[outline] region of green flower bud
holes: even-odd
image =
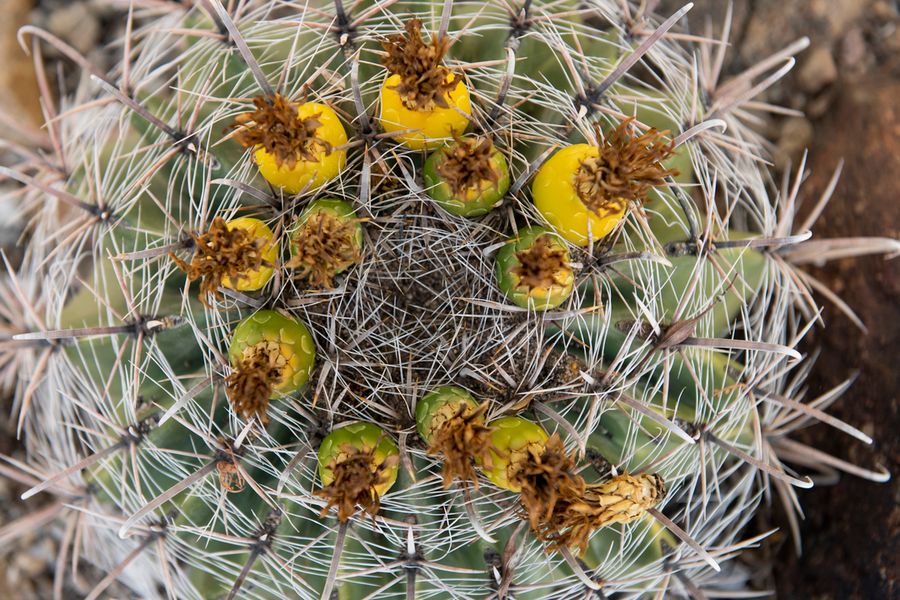
[[[517,469],[519,463],[527,457],[529,446],[541,452],[549,437],[539,425],[519,417],[510,416],[497,419],[489,423],[492,429],[491,438],[492,448],[490,452],[492,460],[490,468],[484,467],[484,473],[493,483],[502,488],[515,492],[519,492],[521,488],[512,482],[512,477]]]
[[[416,408],[416,416],[417,430],[425,442],[430,445],[433,441],[433,434],[440,428],[442,424],[459,410],[461,404],[468,405],[473,411],[479,406],[469,392],[457,386],[447,385],[435,388],[420,399]]]
[[[574,271],[570,265],[570,256],[567,248],[557,235],[547,229],[539,227],[531,227],[521,231],[517,237],[511,238],[505,246],[498,251],[496,261],[496,272],[499,287],[515,305],[525,308],[533,308],[540,311],[552,309],[563,303],[572,293],[575,281]]]
[[[457,216],[472,217],[486,214],[500,202],[510,187],[510,179],[508,167],[505,157],[493,144],[489,138],[465,137],[456,139],[452,144],[434,151],[428,158],[424,166],[424,180],[429,194],[443,209]]]

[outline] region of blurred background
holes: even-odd
[[[799,491],[806,517],[802,524],[803,555],[798,558],[776,505],[754,525],[758,532],[780,527],[750,559],[757,570],[759,589],[775,590],[781,599],[900,599],[900,351],[900,261],[866,258],[831,263],[813,274],[843,298],[868,326],[866,335],[830,304],[824,304],[828,330],[814,330],[805,342],[805,352],[821,351],[807,391],[813,398],[859,371],[858,380],[830,412],[876,439],[874,447],[865,447],[820,425],[804,431],[802,440],[831,454],[867,466],[879,464],[895,475],[892,482],[880,485],[844,476],[838,486]],[[734,0],[731,44],[724,72],[737,73],[802,36],[811,41],[791,75],[767,92],[766,101],[804,111],[805,117],[774,115],[761,126],[771,144],[777,176],[798,165],[807,147],[809,177],[803,191],[808,199],[820,195],[841,159],[845,161],[843,176],[825,213],[817,224],[816,235],[831,237],[862,235],[900,237],[900,0]],[[0,112],[16,116],[17,133],[0,119],[0,140],[22,135],[43,123],[31,61],[17,44],[16,29],[28,23],[49,29],[105,71],[113,66],[122,51],[115,43],[123,33],[129,0],[0,0]],[[56,542],[47,532],[36,531],[0,553],[0,598],[15,600],[51,598]],[[725,0],[696,0],[687,22],[693,34],[720,33],[729,7]],[[44,58],[57,90],[73,90],[81,74],[46,47]],[[27,511],[17,500],[21,490],[0,477],[0,546],[3,541],[3,525]],[[20,224],[12,207],[0,205],[0,246],[14,262]],[[0,398],[0,453],[20,456],[8,398]],[[666,16],[684,5],[684,0],[647,0]],[[73,581],[63,596],[80,599],[91,586]],[[135,0],[135,5],[190,4],[190,0]],[[130,598],[127,590],[112,586],[106,598]],[[86,581],[105,575],[82,569]]]

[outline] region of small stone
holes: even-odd
[[[861,66],[866,56],[867,49],[865,39],[861,28],[857,27],[853,27],[847,33],[842,40],[841,49],[841,62],[843,66],[850,68],[856,68]]]
[[[892,5],[892,3],[885,0],[879,0],[872,5],[871,10],[871,14],[878,19],[883,20],[888,20],[896,18],[898,15],[898,8]]]
[[[72,2],[53,11],[48,19],[47,26],[50,32],[66,41],[82,54],[86,54],[98,43],[100,35],[100,25],[97,18],[88,5],[80,2]]]
[[[0,22],[0,62],[3,66],[0,76],[0,110],[10,116],[24,132],[40,135],[44,135],[38,128],[43,122],[43,116],[40,109],[39,92],[30,57],[23,52],[16,39],[16,33],[19,28],[29,23],[31,7],[33,3],[29,0],[3,0],[0,4],[4,18]],[[18,134],[13,130],[8,130],[4,137],[15,139]],[[4,208],[2,212],[18,212],[10,210]]]
[[[811,119],[817,119],[823,117],[830,108],[836,96],[834,87],[827,89],[808,101],[804,111],[807,117]]]
[[[775,161],[779,168],[785,168],[790,164],[796,164],[802,153],[811,143],[814,132],[813,127],[809,120],[803,117],[795,117],[785,120],[781,128],[775,152]]]
[[[43,536],[39,543],[32,545],[30,549],[30,554],[41,561],[45,565],[51,564],[57,553],[57,548],[54,540],[47,536]]]
[[[885,50],[891,53],[900,53],[900,27],[896,27],[889,35],[887,35],[883,42]]]
[[[825,47],[821,46],[813,49],[807,58],[798,75],[798,82],[800,87],[807,93],[814,94],[837,79],[838,73],[835,63],[830,50]]]
[[[34,576],[42,572],[46,566],[47,563],[39,557],[24,552],[17,555],[14,562],[14,566],[25,576],[29,578]]]

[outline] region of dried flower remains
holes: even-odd
[[[564,247],[553,243],[548,235],[540,235],[529,248],[516,253],[516,258],[520,264],[513,269],[513,273],[520,278],[519,287],[530,291],[537,288],[548,289],[553,285],[564,283],[558,280],[559,274],[569,268],[567,260],[567,253]]]
[[[655,506],[664,496],[665,488],[662,478],[652,474],[629,475],[623,473],[601,484],[588,484],[576,471],[574,452],[568,455],[558,434],[553,434],[540,451],[530,447],[525,458],[519,462],[512,481],[521,487],[520,502],[530,526],[538,538],[548,543],[548,551],[565,547],[576,551],[582,555],[586,552],[591,534],[601,527],[615,523],[628,523],[641,517],[647,509]]]
[[[545,523],[551,520],[557,508],[557,503],[561,501],[570,501],[578,498],[584,493],[585,481],[575,473],[576,465],[572,457],[567,454],[559,434],[555,432],[539,451],[533,447],[529,447],[523,459],[519,461],[511,481],[521,488],[520,503],[533,530],[540,531]]]
[[[317,130],[323,125],[319,119],[320,113],[303,118],[298,118],[298,104],[276,93],[273,97],[258,96],[252,99],[256,110],[238,115],[232,127],[238,129],[236,139],[242,146],[250,148],[260,147],[273,155],[278,166],[293,169],[299,161],[314,162],[319,161],[322,154],[329,155],[333,149],[330,143],[317,136]]]
[[[333,280],[336,275],[359,261],[361,257],[361,249],[357,239],[359,219],[338,216],[329,211],[319,211],[310,214],[304,223],[298,227],[292,238],[295,250],[294,254],[285,266],[296,271],[295,277],[305,280],[314,288],[333,288]]]
[[[379,464],[375,462],[375,446],[368,450],[361,450],[345,443],[341,452],[328,466],[334,477],[333,481],[315,493],[328,501],[321,512],[322,517],[333,507],[337,507],[337,515],[340,522],[347,522],[360,506],[369,515],[374,515],[379,511],[380,501],[376,488],[388,480],[387,471],[392,468],[400,461],[396,455],[387,458]]]
[[[177,266],[186,273],[189,281],[201,279],[199,299],[206,307],[211,308],[206,295],[211,295],[216,298],[220,297],[219,289],[225,279],[235,282],[247,278],[249,274],[265,265],[263,255],[267,241],[263,238],[255,238],[245,229],[237,228],[229,229],[224,219],[216,217],[205,234],[190,233],[195,249],[190,264],[171,253],[170,256]]]
[[[437,163],[436,171],[447,183],[453,195],[458,197],[463,196],[471,190],[480,190],[486,181],[496,185],[499,180],[500,175],[493,166],[491,160],[494,150],[493,142],[489,137],[477,138],[464,138],[454,134],[455,144],[442,149],[443,159]]]
[[[424,111],[432,110],[436,107],[445,108],[450,107],[445,96],[461,82],[457,77],[450,80],[450,71],[441,63],[450,43],[446,38],[433,36],[429,43],[425,42],[421,35],[422,23],[414,18],[407,22],[405,28],[407,34],[396,34],[388,37],[382,45],[387,54],[381,59],[388,71],[401,77],[400,83],[394,88],[399,94],[407,109]]]
[[[226,379],[226,388],[228,397],[237,413],[246,419],[257,415],[264,426],[268,424],[267,408],[274,388],[282,382],[286,359],[282,354],[278,342],[272,341],[263,341],[244,349],[241,358],[230,375]]]
[[[537,533],[539,538],[550,543],[550,549],[564,547],[575,550],[582,555],[587,552],[590,536],[596,529],[615,523],[627,523],[637,520],[646,513],[647,509],[655,507],[665,495],[665,487],[662,477],[652,474],[621,474],[603,483],[586,486],[581,497],[563,497],[558,501],[550,518],[541,523]]]
[[[665,168],[661,163],[673,155],[674,141],[666,141],[667,133],[652,129],[634,138],[630,132],[630,126],[635,118],[630,118],[621,122],[618,127],[604,138],[598,126],[597,137],[602,140],[598,146],[599,156],[583,159],[575,175],[574,186],[581,201],[592,211],[600,217],[621,213],[628,203],[644,203],[651,188],[665,184],[665,177],[677,175],[678,170]]]
[[[472,481],[477,490],[478,484],[474,464],[476,458],[487,470],[492,468],[490,433],[494,430],[484,424],[484,419],[489,403],[485,402],[475,408],[461,401],[455,410],[433,431],[428,453],[441,456],[443,463],[443,484],[446,489],[456,479],[466,482]]]

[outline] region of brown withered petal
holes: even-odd
[[[274,156],[278,167],[286,166],[292,170],[300,160],[311,162],[319,161],[320,153],[330,154],[333,149],[330,143],[320,138],[315,134],[322,125],[318,113],[302,119],[298,118],[298,104],[276,93],[274,97],[258,96],[252,99],[256,110],[238,115],[230,128],[238,128],[235,138],[243,147],[261,147]]]
[[[375,488],[386,481],[388,477],[387,470],[395,466],[399,460],[397,456],[391,456],[380,464],[375,464],[375,448],[364,451],[347,444],[342,449],[342,454],[335,458],[328,467],[333,473],[334,479],[330,484],[315,492],[316,495],[326,499],[327,503],[321,512],[321,516],[325,516],[332,507],[336,507],[339,521],[346,522],[356,511],[359,505],[367,514],[374,515],[378,512],[380,500]]]
[[[311,287],[333,289],[333,278],[340,272],[360,261],[361,249],[356,240],[358,219],[339,217],[327,211],[320,211],[310,215],[306,221],[293,235],[292,241],[296,248],[296,252],[284,266],[296,270],[295,277],[307,281]]]
[[[382,45],[387,54],[381,60],[390,73],[400,75],[401,81],[395,88],[406,107],[411,110],[431,110],[436,107],[449,108],[446,97],[461,81],[457,78],[448,83],[449,70],[441,63],[449,45],[447,38],[433,36],[427,45],[421,35],[422,24],[416,17],[405,23],[406,34],[390,35]]]
[[[237,493],[243,490],[246,483],[233,460],[221,460],[216,462],[216,467],[218,474],[220,486],[225,492],[232,493]]]
[[[263,341],[245,349],[241,359],[226,380],[226,393],[236,412],[245,418],[259,417],[264,426],[268,424],[267,408],[274,388],[281,382],[286,361],[280,352],[279,343],[272,341]]]
[[[471,189],[479,190],[486,180],[496,184],[500,176],[491,163],[494,147],[492,140],[488,137],[478,138],[464,138],[453,132],[455,144],[442,149],[443,159],[437,162],[436,172],[446,181],[453,195],[458,196],[463,195]]]
[[[665,495],[665,487],[661,476],[650,474],[631,475],[621,474],[606,482],[587,486],[581,498],[567,498],[558,502],[551,518],[543,522],[536,533],[539,538],[550,543],[550,549],[567,547],[582,555],[587,551],[591,534],[599,528],[616,523],[627,523],[637,520],[650,508],[655,507]]]
[[[584,479],[575,473],[576,465],[572,457],[566,454],[564,446],[558,434],[554,433],[548,440],[540,452],[530,449],[526,458],[520,462],[518,468],[512,478],[512,482],[521,487],[519,500],[531,527],[536,532],[542,531],[553,518],[558,509],[558,503],[568,504],[580,498],[584,493],[586,485]]]
[[[563,247],[551,243],[551,238],[547,235],[542,235],[535,240],[530,249],[516,253],[516,257],[520,264],[511,271],[520,278],[519,286],[529,290],[536,288],[548,288],[556,283],[555,275],[568,266],[566,251]]]
[[[460,403],[456,411],[433,433],[432,442],[428,449],[429,454],[440,455],[443,459],[443,484],[446,489],[457,479],[468,482],[474,482],[474,487],[478,490],[478,483],[474,465],[475,458],[480,459],[483,468],[492,469],[491,451],[492,447],[490,436],[493,429],[484,424],[484,416],[490,403],[484,402],[475,409],[465,403]]]
[[[226,278],[232,282],[236,282],[264,265],[263,250],[267,240],[263,238],[253,238],[247,230],[236,228],[230,231],[224,219],[216,217],[205,234],[190,233],[196,250],[189,264],[173,254],[169,255],[179,268],[186,273],[190,282],[201,278],[199,299],[205,306],[210,307],[207,297],[208,293],[216,298],[220,298],[219,289]]]
[[[598,147],[600,156],[584,159],[575,174],[574,187],[584,205],[601,217],[620,212],[629,203],[645,203],[649,189],[665,184],[665,177],[677,175],[677,170],[664,168],[661,163],[673,154],[675,142],[665,142],[667,133],[651,129],[638,137],[632,137],[629,126],[635,119],[629,118],[624,121],[604,139],[598,125],[597,135],[602,141]]]

